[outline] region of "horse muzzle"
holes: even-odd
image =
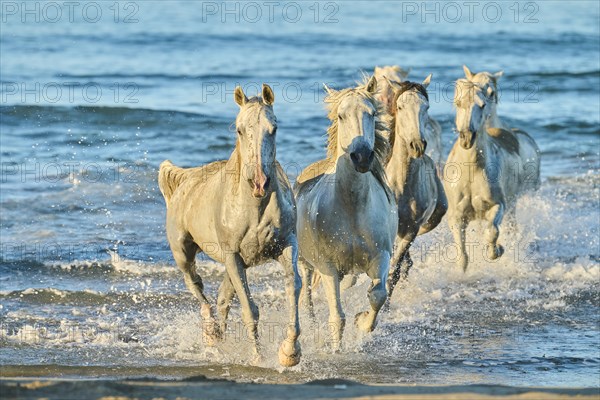
[[[253,190],[252,194],[254,198],[262,198],[265,196],[268,189],[270,185],[270,178],[262,174],[253,180],[252,181]]]
[[[427,142],[424,140],[414,140],[410,142],[409,146],[411,150],[412,156],[415,158],[419,158],[423,156],[427,147]]]
[[[469,149],[473,146],[475,135],[475,133],[468,131],[466,132],[460,132],[459,135],[459,142],[461,146],[465,149]]]
[[[375,155],[374,151],[365,147],[361,147],[361,148],[350,153],[350,157],[356,171],[361,173],[365,173],[369,171]]]

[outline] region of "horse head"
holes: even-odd
[[[345,155],[349,157],[356,171],[362,173],[368,172],[375,157],[375,146],[377,105],[374,100],[373,95],[377,90],[377,80],[372,76],[365,86],[352,89],[346,89],[339,92],[326,88],[329,94],[326,101],[332,104],[330,115],[335,132],[330,132],[330,141],[332,140],[331,135],[335,135],[334,140],[336,158]]]
[[[275,173],[275,162],[276,152],[275,139],[277,127],[277,121],[273,111],[274,95],[272,89],[267,85],[263,83],[261,96],[256,96],[248,99],[240,86],[236,87],[234,94],[234,98],[240,109],[236,119],[237,142],[236,147],[239,153],[241,165],[240,167],[245,169],[246,174],[241,174],[247,180],[252,189],[252,195],[257,198],[265,197]]]
[[[428,120],[429,98],[426,90],[431,81],[431,74],[421,83],[411,82],[407,81],[403,82],[395,82],[388,79],[388,84],[393,88],[394,94],[394,106],[391,113],[394,118],[392,135],[394,135],[394,141],[401,138],[405,142],[408,148],[410,157],[417,158],[421,157],[425,152],[427,145],[425,138],[425,132]]]

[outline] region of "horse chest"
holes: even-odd
[[[255,265],[268,258],[275,258],[281,251],[284,243],[284,239],[281,234],[281,229],[272,221],[260,221],[263,222],[248,227],[248,229],[241,238],[239,249],[240,255],[247,265]]]
[[[374,221],[378,219],[361,218],[358,214],[346,215],[338,210],[331,213],[322,213],[323,218],[319,218],[316,222],[317,243],[321,244],[320,257],[338,265],[338,269],[349,271],[349,268],[363,268],[382,251],[386,249],[388,243],[384,239],[388,232],[383,232],[385,224],[379,224]]]
[[[255,265],[261,263],[267,259],[275,258],[281,254],[281,252],[286,245],[288,231],[287,226],[293,223],[286,220],[286,216],[282,213],[274,195],[262,212],[255,209],[245,209],[242,213],[245,217],[242,221],[238,221],[237,224],[230,226],[231,237],[236,245],[237,250],[244,261],[248,265]]]

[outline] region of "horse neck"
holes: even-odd
[[[395,135],[389,161],[386,167],[386,171],[388,171],[388,178],[390,181],[401,182],[406,182],[407,177],[410,166],[413,160],[409,155],[407,143],[403,137],[395,130],[390,134]]]
[[[335,182],[336,194],[339,194],[343,202],[356,206],[364,205],[369,195],[369,185],[372,183],[370,179],[372,175],[370,172],[362,173],[356,171],[350,158],[345,156],[341,156],[336,159]]]
[[[493,108],[493,110],[488,118],[486,122],[486,127],[497,128],[503,128],[505,127],[503,123],[500,119],[497,113],[497,103]]]
[[[489,118],[485,125],[482,125],[476,135],[475,142],[469,151],[473,153],[474,160],[486,159],[486,154],[488,153],[488,149],[490,141],[490,137],[487,131],[490,122]]]

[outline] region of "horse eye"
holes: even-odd
[[[242,135],[241,129],[238,128],[237,131],[238,135]]]
[[[276,135],[277,129],[277,127],[274,127],[272,131],[273,136],[275,133]]]
[[[340,113],[338,116],[339,120],[343,120],[343,117]]]

